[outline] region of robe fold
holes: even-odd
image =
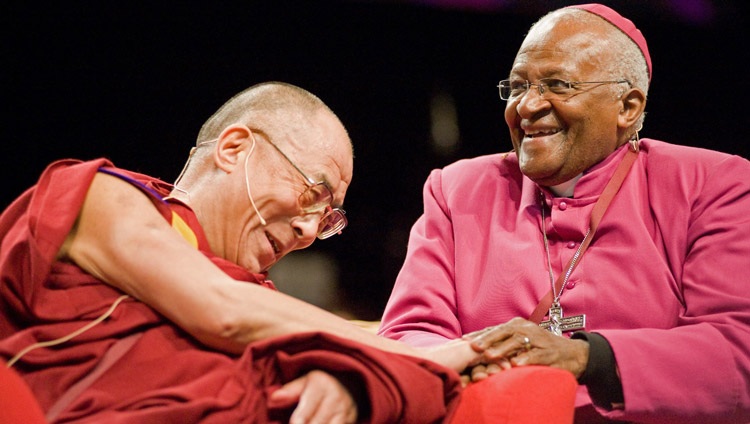
[[[455,372],[428,361],[382,351],[325,333],[297,334],[251,343],[242,355],[229,354],[206,347],[145,304],[130,297],[119,299],[125,294],[71,264],[55,261],[56,254],[75,222],[90,185],[97,172],[114,174],[140,188],[173,227],[232,278],[273,288],[263,275],[253,274],[213,254],[193,212],[177,200],[163,200],[172,187],[156,178],[116,168],[106,159],[84,162],[69,160],[54,162],[44,171],[36,185],[25,192],[0,215],[0,356],[6,361],[34,343],[58,339],[92,322],[121,300],[107,319],[63,344],[30,350],[14,364],[52,422],[163,423],[240,423],[287,422],[291,410],[268,410],[267,397],[283,384],[316,369],[330,373],[366,397],[359,406],[365,414],[360,421],[379,422],[439,422],[455,406],[461,384]]]

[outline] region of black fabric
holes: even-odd
[[[586,385],[593,404],[608,409],[612,409],[614,405],[623,403],[624,397],[621,382],[617,373],[617,366],[613,351],[607,340],[598,333],[576,332],[570,338],[584,340],[589,343],[589,358],[585,371],[578,379],[579,384]]]

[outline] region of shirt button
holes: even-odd
[[[575,281],[570,281],[565,285],[566,289],[571,290],[575,288],[577,284],[577,282]]]
[[[567,248],[572,249],[576,247],[576,243],[573,241],[569,241],[567,244]]]
[[[559,210],[563,211],[567,209],[568,206],[566,202],[565,203],[564,201],[560,203],[558,207],[559,209]]]

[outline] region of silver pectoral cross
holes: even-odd
[[[541,322],[539,326],[559,336],[564,332],[583,329],[585,328],[585,314],[577,315],[568,317],[564,317],[562,308],[557,300],[551,306],[548,313],[549,319]]]

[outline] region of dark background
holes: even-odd
[[[355,176],[345,204],[351,224],[344,234],[311,247],[338,259],[342,307],[362,319],[378,319],[404,256],[409,228],[421,211],[421,186],[430,170],[461,158],[511,149],[495,86],[507,73],[528,26],[546,11],[575,2],[555,1],[301,1],[233,2],[7,2],[0,7],[3,36],[2,92],[4,153],[0,204],[4,207],[34,181],[49,161],[66,157],[86,159],[105,156],[120,166],[174,181],[203,121],[232,95],[255,83],[270,80],[288,81],[316,93],[336,112],[347,127],[355,146]],[[634,1],[603,1],[635,21],[648,40],[655,68],[643,136],[720,150],[748,157],[748,25],[746,1],[674,0]],[[437,95],[452,99],[460,131],[459,145],[448,153],[433,150],[430,132],[430,103]]]

